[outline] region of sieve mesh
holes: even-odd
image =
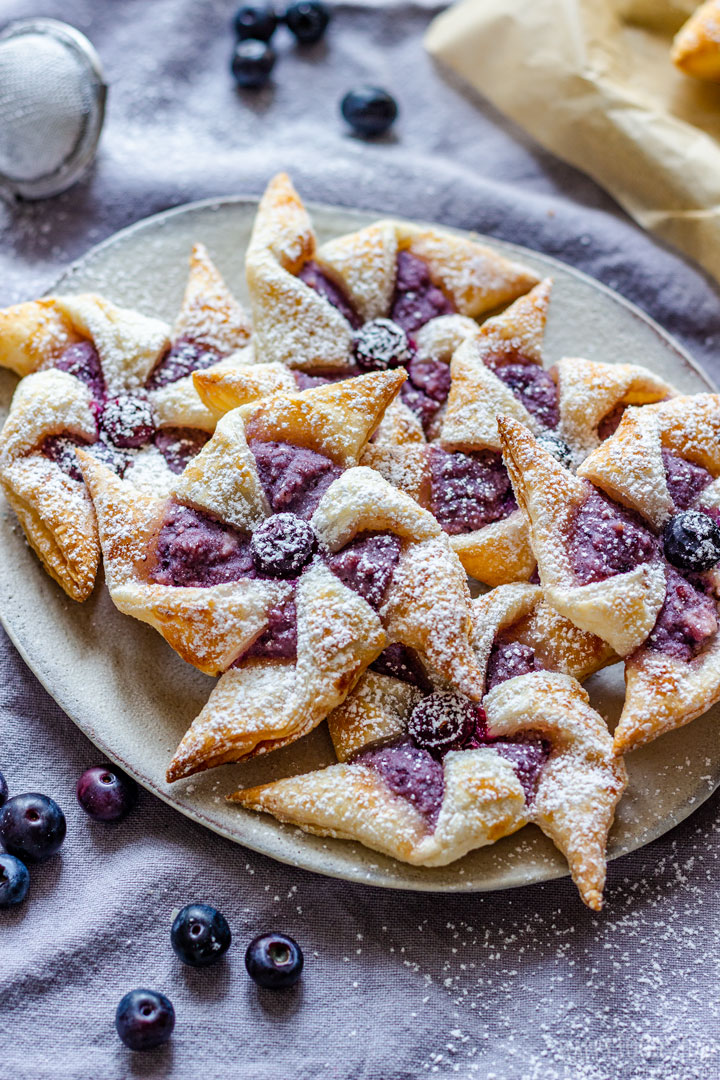
[[[0,41],[0,173],[13,180],[36,180],[56,173],[73,154],[80,141],[93,108],[93,88],[77,55],[64,42],[36,32]]]

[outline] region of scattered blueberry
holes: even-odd
[[[268,518],[252,535],[250,547],[254,565],[258,572],[275,577],[291,577],[296,575],[311,558],[315,545],[315,535],[310,525],[292,513],[279,513]]]
[[[267,84],[275,64],[276,54],[269,44],[258,40],[248,39],[239,42],[234,52],[231,66],[233,75],[239,87],[246,89],[259,89]]]
[[[155,416],[150,400],[139,395],[123,395],[108,400],[104,407],[100,419],[101,426],[108,438],[115,446],[123,449],[138,448],[152,439],[156,429]]]
[[[113,765],[105,764],[87,769],[77,782],[77,797],[81,806],[89,816],[98,821],[109,822],[118,820],[125,816],[135,803],[137,798],[137,787],[134,781]]]
[[[175,1014],[173,1006],[169,999],[161,993],[145,989],[136,989],[125,995],[120,1002],[116,1010],[115,1024],[118,1035],[125,1045],[136,1051],[150,1050],[166,1043],[171,1037],[175,1024]]]
[[[408,722],[408,733],[416,746],[433,754],[440,755],[459,748],[470,739],[476,730],[478,718],[477,707],[468,699],[450,692],[436,692],[424,698],[414,709]]]
[[[716,565],[720,559],[720,529],[709,515],[698,510],[688,510],[677,513],[670,518],[663,532],[664,555],[671,564],[681,570],[700,572],[708,570]]]
[[[568,468],[572,465],[572,451],[566,442],[558,436],[551,433],[546,433],[538,436],[536,442],[551,454],[563,465]]]
[[[354,352],[358,366],[367,370],[385,370],[408,363],[411,358],[411,353],[406,333],[397,323],[385,318],[377,318],[366,323],[355,335]]]
[[[66,834],[66,821],[62,810],[54,800],[42,794],[30,793],[16,796],[8,800],[0,813],[0,838],[8,852],[25,861],[43,861],[57,852],[61,846]]]
[[[0,908],[6,908],[20,903],[24,900],[28,890],[30,881],[29,873],[24,863],[11,854],[0,853]]]
[[[300,44],[310,45],[318,42],[324,35],[330,20],[330,12],[327,6],[319,0],[298,0],[288,6],[285,15],[285,21],[289,29]]]
[[[4,805],[7,800],[8,794],[8,787],[4,775],[0,771],[0,808]]]
[[[363,86],[348,92],[341,101],[341,113],[349,125],[361,136],[376,136],[385,133],[393,124],[398,114],[398,107],[394,98],[382,88]]]
[[[260,3],[245,3],[238,8],[234,17],[233,23],[237,36],[240,40],[253,39],[267,42],[271,39],[278,25],[278,16],[271,5]]]
[[[258,936],[251,941],[246,951],[245,962],[247,970],[252,979],[261,987],[271,989],[285,988],[294,985],[300,977],[303,967],[304,960],[301,948],[291,937],[280,933],[269,933]]]
[[[174,919],[171,929],[171,942],[173,950],[182,962],[193,967],[205,967],[216,963],[227,951],[231,942],[231,932],[227,922],[222,914],[212,906],[197,903],[188,905],[181,910]]]

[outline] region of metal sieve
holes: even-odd
[[[0,33],[0,195],[13,198],[38,199],[57,194],[77,181],[93,160],[103,124],[107,90],[99,57],[86,37],[67,24],[48,18],[15,20]]]

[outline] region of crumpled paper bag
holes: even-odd
[[[643,226],[689,254],[720,281],[720,84],[701,83],[680,73],[669,60],[672,37],[696,6],[691,0],[462,0],[435,19],[426,36],[427,50],[457,72],[548,149],[592,176]]]

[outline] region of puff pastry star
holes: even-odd
[[[165,323],[119,307],[98,295],[58,296],[19,305],[0,312],[0,364],[22,376],[0,439],[0,482],[30,541],[47,570],[74,600],[85,600],[93,588],[100,552],[93,510],[76,463],[75,446],[81,445],[145,489],[166,491],[173,477],[198,450],[214,428],[216,416],[200,399],[191,381],[191,370],[229,357],[248,343],[249,323],[200,244],[192,252],[189,280],[180,314],[172,332]]]
[[[575,476],[561,466],[519,422],[507,417],[498,422],[516,497],[526,513],[546,599],[559,612],[585,630],[599,635],[626,661],[626,701],[615,735],[616,752],[626,752],[690,721],[720,699],[720,652],[716,601],[720,579],[716,565],[696,570],[668,562],[665,529],[678,514],[696,510],[695,522],[719,521],[717,478],[720,474],[720,397],[707,393],[627,410],[615,434],[584,461]]]
[[[407,863],[426,866],[445,865],[534,821],[567,857],[571,872],[585,903],[599,911],[605,877],[607,836],[626,781],[624,766],[613,754],[611,738],[601,717],[589,707],[587,695],[576,681],[567,675],[539,671],[514,677],[494,687],[478,709],[415,661],[396,668],[396,674],[367,671],[344,702],[329,716],[329,727],[340,763],[321,770],[237,792],[231,800],[317,834],[355,840]],[[459,736],[450,746],[437,747],[449,730]]]
[[[228,412],[218,424],[215,434],[177,480],[169,500],[147,497],[86,453],[80,452],[84,477],[95,503],[110,595],[119,609],[155,626],[182,657],[208,673],[225,673],[176,753],[169,770],[170,779],[279,747],[310,731],[341,701],[364,669],[393,640],[424,650],[439,670],[477,700],[482,694],[482,676],[472,648],[469,596],[465,574],[432,516],[370,469],[356,466],[363,448],[406,375],[398,371],[373,373],[340,383],[272,397]]]

